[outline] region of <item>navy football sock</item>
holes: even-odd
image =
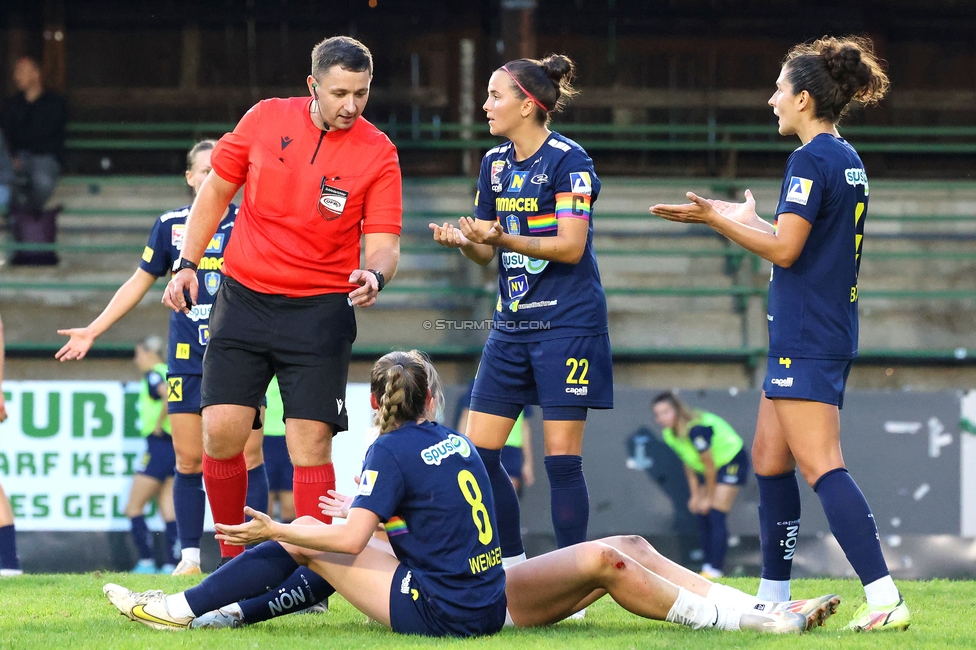
[[[269,501],[269,484],[265,466],[263,463],[247,472],[248,479],[248,483],[246,499],[246,505],[253,509],[263,513],[267,513]],[[250,521],[250,516],[245,519]]]
[[[242,610],[244,623],[252,624],[268,620],[275,617],[303,610],[327,598],[336,591],[325,579],[307,567],[299,565],[299,568],[281,584],[266,593],[238,603]]]
[[[711,529],[708,517],[704,515],[695,514],[694,517],[699,530],[700,538],[700,545],[703,555],[703,563],[710,563],[712,554],[711,543]]]
[[[476,448],[486,468],[494,497],[495,513],[502,556],[506,558],[521,556],[525,551],[522,543],[520,523],[520,508],[517,495],[510,477],[501,462],[501,450],[494,450],[477,447]]]
[[[153,559],[154,555],[150,540],[149,531],[143,515],[130,518],[132,538],[137,548],[140,559]]]
[[[773,476],[756,475],[759,488],[759,518],[762,561],[762,578],[767,580],[782,581],[790,581],[793,558],[798,536],[801,510],[799,490],[794,470],[790,472]]]
[[[814,490],[820,499],[832,533],[838,542],[864,586],[889,574],[880,545],[876,523],[867,502],[858,486],[845,468],[837,468],[826,473],[815,483]]]
[[[707,516],[709,521],[711,537],[710,548],[710,555],[706,556],[708,563],[715,569],[720,571],[722,570],[728,546],[728,533],[726,513],[712,508]]]
[[[279,543],[268,541],[244,552],[233,559],[209,576],[199,585],[184,592],[188,604],[194,615],[198,616],[226,605],[263,594],[284,582],[300,566]]]
[[[166,538],[167,558],[166,563],[173,564],[178,564],[180,560],[178,548],[179,542],[176,521],[165,522],[165,534]]]
[[[180,545],[181,549],[192,548],[200,548],[206,505],[206,495],[203,488],[203,473],[187,474],[176,472],[174,480],[173,493],[175,513]]]
[[[16,548],[16,536],[14,523],[9,525],[0,527],[0,569],[6,569],[19,570],[20,566]]]
[[[551,488],[551,514],[558,548],[562,548],[586,541],[589,514],[589,501],[587,488],[583,472],[581,456],[567,455],[555,455],[545,457],[545,465]]]

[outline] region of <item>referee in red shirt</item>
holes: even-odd
[[[387,137],[360,115],[367,102],[372,74],[372,55],[362,43],[347,37],[330,37],[314,47],[307,85],[311,97],[263,100],[248,111],[232,133],[223,136],[212,153],[212,170],[190,210],[180,259],[162,301],[176,311],[186,310],[185,289],[195,303],[198,293],[196,268],[217,230],[222,213],[243,184],[244,197],[224,260],[225,278],[213,305],[203,371],[201,404],[204,430],[203,476],[215,522],[243,524],[247,477],[243,451],[259,404],[273,375],[278,377],[284,408],[287,446],[294,466],[294,497],[297,516],[310,515],[329,523],[319,510],[318,499],[336,486],[331,456],[332,436],[347,429],[345,392],[351,348],[357,332],[353,307],[369,307],[397,269],[402,215],[401,180],[396,149]],[[221,545],[222,557],[238,555],[244,548]],[[361,239],[365,240],[365,268],[360,268]]]

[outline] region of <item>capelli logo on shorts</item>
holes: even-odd
[[[566,387],[565,392],[569,394],[573,394],[579,396],[586,396],[588,393],[588,387]]]
[[[452,455],[457,454],[464,458],[469,457],[471,452],[470,446],[464,438],[455,434],[451,434],[446,440],[425,449],[421,452],[421,456],[425,464],[439,466],[443,460]]]
[[[784,388],[788,388],[792,387],[794,381],[794,377],[789,377],[784,379],[777,378],[773,378],[770,380],[773,385],[779,386]]]

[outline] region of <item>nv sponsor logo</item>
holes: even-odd
[[[471,452],[470,446],[464,438],[455,434],[451,434],[447,439],[440,442],[425,449],[421,452],[421,456],[425,464],[439,466],[443,460],[452,455],[458,454],[464,458],[468,458]]]
[[[788,377],[784,379],[782,378],[773,378],[770,380],[773,385],[779,386],[785,388],[789,388],[793,386],[794,381],[794,377]]]

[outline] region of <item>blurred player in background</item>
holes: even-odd
[[[846,469],[841,451],[839,413],[858,342],[857,283],[869,191],[864,165],[853,147],[841,137],[836,126],[851,102],[874,104],[886,94],[889,82],[868,38],[827,38],[793,47],[785,58],[770,101],[782,135],[797,135],[802,145],[789,157],[773,225],[759,217],[750,191],[742,204],[706,200],[688,192],[689,205],[651,207],[653,214],[675,221],[705,224],[773,264],[768,301],[769,355],[753,450],[760,495],[759,511],[763,566],[759,597],[773,599],[788,597],[793,554],[799,529],[800,501],[795,470],[797,466],[820,499],[831,530],[863,584],[867,601],[856,611],[850,627],[856,630],[907,629],[911,615],[886,566],[874,517],[863,494]]]
[[[741,438],[727,422],[715,414],[692,409],[672,392],[664,392],[653,398],[652,407],[657,423],[661,426],[664,441],[682,461],[688,482],[690,494],[688,509],[695,517],[700,531],[700,545],[705,557],[701,575],[709,579],[723,577],[723,565],[728,546],[728,530],[726,518],[746,480],[749,469],[749,460]]]
[[[0,577],[9,577],[22,575],[16,545],[16,534],[13,513],[10,502],[1,485],[0,488]],[[6,410],[5,399],[2,389],[4,362],[4,341],[2,320],[0,322],[0,423],[6,422],[8,416]]]
[[[267,406],[263,420],[264,424],[264,436],[263,443],[265,466],[268,477],[269,493],[268,515],[272,514],[277,510],[278,520],[285,523],[290,522],[296,518],[293,491],[293,475],[294,469],[288,454],[285,435],[284,411],[277,377],[273,377],[266,392]]]
[[[372,57],[365,45],[348,37],[332,37],[314,46],[307,84],[309,96],[264,100],[252,107],[214,149],[212,171],[193,206],[178,267],[164,295],[164,304],[179,312],[191,313],[199,307],[186,302],[185,291],[193,302],[204,295],[197,270],[227,206],[242,186],[244,199],[226,256],[226,279],[214,305],[208,349],[204,364],[202,402],[205,433],[204,478],[215,521],[241,524],[249,482],[243,454],[257,403],[263,398],[272,376],[278,376],[284,409],[287,445],[294,468],[293,488],[296,514],[322,517],[317,500],[336,487],[331,455],[333,435],[347,429],[346,386],[352,344],[357,335],[354,307],[369,307],[398,266],[402,209],[401,180],[396,150],[389,139],[360,115],[367,102],[372,74]],[[221,544],[222,555],[239,554],[241,548]],[[366,268],[358,268],[364,246]]]
[[[200,574],[200,544],[205,518],[206,496],[203,490],[202,468],[203,442],[200,396],[203,356],[209,337],[210,313],[214,297],[224,280],[223,268],[224,254],[234,228],[237,207],[231,203],[222,214],[219,228],[206,247],[198,274],[203,288],[197,304],[189,313],[175,313],[170,316],[168,354],[168,409],[176,458],[176,470],[173,492],[182,558],[175,571],[176,575]],[[54,356],[62,361],[83,359],[97,338],[138,304],[158,278],[170,274],[183,246],[189,205],[160,216],[154,226],[138,268],[120,288],[101,314],[86,327],[57,331],[71,338]],[[248,438],[245,455],[252,489],[247,501],[257,507],[267,507],[267,480],[264,469],[260,430],[255,430]],[[188,152],[186,180],[195,198],[211,169],[210,160],[215,141],[205,140],[198,143]]]
[[[158,573],[172,573],[179,559],[175,557],[178,539],[173,502],[173,480],[175,469],[175,455],[167,409],[168,387],[166,379],[167,368],[161,356],[164,352],[162,338],[151,336],[136,344],[134,361],[143,377],[140,383],[139,404],[140,432],[148,444],[143,459],[143,468],[134,475],[125,514],[130,520],[132,536],[140,557],[132,573],[155,574],[157,569],[151,535],[145,523],[144,510],[151,499],[155,499],[165,525],[167,558]]]
[[[551,489],[551,511],[557,544],[561,549],[586,540],[590,504],[582,465],[583,432],[588,409],[613,407],[613,381],[606,301],[592,244],[591,210],[601,188],[590,158],[578,144],[548,129],[550,117],[573,93],[574,62],[562,55],[551,55],[542,60],[520,59],[505,64],[491,75],[485,105],[490,133],[510,140],[488,151],[482,162],[473,217],[461,217],[459,226],[430,224],[435,242],[460,249],[465,256],[484,267],[499,253],[499,293],[493,324],[473,387],[467,432],[484,460],[496,499],[502,552],[507,565],[524,559],[517,494],[501,462],[501,451],[520,413],[528,403],[542,406],[545,464]]]

